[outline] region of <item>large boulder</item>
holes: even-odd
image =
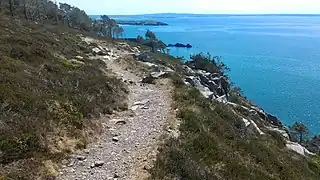
[[[147,62],[149,58],[149,56],[147,52],[141,52],[143,53],[138,53],[133,55],[136,60],[144,62]]]
[[[289,132],[288,134],[287,130],[278,128],[270,127],[267,128],[271,131],[273,131],[279,133],[281,136],[288,140],[290,139]]]
[[[185,78],[185,83],[194,87],[200,91],[206,98],[209,98],[213,96],[214,94],[215,96],[215,92],[211,91],[210,90],[201,80],[198,76],[189,76]]]
[[[279,127],[283,127],[282,123],[279,119],[278,121],[278,118],[272,115],[268,114],[267,115],[267,121],[273,125]]]
[[[184,71],[188,74],[194,74],[195,72],[193,69],[186,65],[183,65],[182,67]]]
[[[154,72],[147,74],[149,75],[144,76],[141,82],[144,83],[151,84],[155,84],[155,80],[157,79],[164,78],[168,77],[169,73],[170,72],[159,71],[161,72]]]
[[[92,50],[93,54],[95,55],[104,56],[109,55],[109,54],[111,51],[107,49],[100,46],[96,47],[95,46]]]
[[[192,71],[195,72],[192,76],[188,76],[185,80],[185,82],[187,82],[192,86],[196,88],[201,92],[207,96],[214,95],[210,98],[215,99],[224,96],[228,99],[228,87],[229,83],[226,78],[216,73],[210,73],[202,70],[198,70],[194,71],[189,67],[185,69],[191,73]]]
[[[312,152],[317,154],[320,155],[320,136],[314,136],[307,144],[307,149]]]
[[[242,121],[244,122],[246,129],[246,134],[249,135],[264,135],[265,133],[261,130],[260,129],[257,125],[253,120],[243,118]]]
[[[315,155],[315,154],[311,152],[304,147],[300,144],[295,142],[287,141],[286,146],[289,149],[303,156]]]
[[[161,71],[159,72],[152,72],[151,75],[152,77],[157,78],[164,78],[168,77],[169,73],[167,72]]]
[[[143,83],[150,84],[155,84],[155,80],[157,79],[150,74],[146,75],[148,76],[144,76],[141,82]]]

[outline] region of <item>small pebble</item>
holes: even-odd
[[[84,156],[79,156],[81,155],[75,157],[80,161],[83,161],[87,158]]]
[[[83,152],[87,154],[91,153],[90,152],[90,149],[84,149]]]
[[[120,176],[116,173],[115,172],[113,178],[119,178]]]
[[[96,167],[100,167],[104,165],[104,161],[95,161],[94,166]]]
[[[119,141],[118,137],[114,137],[113,136],[112,141],[117,142]]]
[[[149,165],[145,165],[143,169],[148,171],[149,170],[151,169],[151,166]]]

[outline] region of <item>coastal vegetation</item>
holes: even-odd
[[[1,0],[0,6],[0,81],[0,179],[35,179],[39,177],[52,178],[57,175],[51,169],[67,154],[86,147],[90,139],[100,130],[101,126],[97,120],[102,115],[125,110],[128,90],[125,84],[106,69],[103,61],[98,59],[93,61],[89,55],[93,54],[92,49],[98,47],[96,43],[87,44],[82,41],[83,35],[98,38],[107,44],[117,42],[123,43],[123,40],[114,39],[123,35],[123,30],[114,19],[104,15],[98,20],[91,20],[83,10],[64,3],[58,5],[52,1],[40,0],[29,1]],[[163,67],[173,69],[167,75],[173,86],[172,96],[173,116],[181,123],[177,129],[180,135],[164,137],[162,146],[158,148],[159,152],[153,168],[148,168],[151,175],[150,179],[254,179],[286,179],[290,180],[311,179],[320,179],[320,157],[314,154],[302,155],[287,149],[287,142],[296,140],[313,152],[319,154],[320,137],[316,136],[310,140],[307,139],[308,128],[300,123],[296,123],[290,128],[292,132],[287,139],[283,135],[283,131],[273,131],[274,127],[279,127],[282,123],[272,121],[262,112],[243,96],[241,89],[233,86],[230,79],[227,75],[230,70],[223,62],[221,57],[202,53],[192,55],[186,63],[166,53],[166,46],[153,32],[148,30],[144,37],[137,36],[137,44],[129,43],[132,49],[140,46],[145,51],[145,61],[152,65],[148,70]],[[186,78],[199,77],[199,85],[211,84],[213,89],[219,89],[218,97],[226,97],[219,101],[211,95],[206,97],[196,88],[186,84]],[[130,67],[138,70],[136,61]],[[1,168],[7,165],[11,168]],[[124,60],[130,61],[133,57]]]
[[[101,20],[94,20],[93,27],[94,25],[94,32],[98,32],[99,35],[106,37],[118,37],[123,36],[123,32],[124,32],[123,28],[119,26],[115,20],[110,18],[106,15],[102,15],[100,19]]]
[[[159,40],[155,34],[152,31],[148,30],[147,30],[145,34],[145,38],[139,35],[135,38],[130,38],[125,40],[127,40],[132,41],[147,47],[151,48],[151,51],[155,53],[158,52],[164,53],[168,54],[168,50],[166,45],[163,41]]]
[[[212,101],[203,97],[203,95],[198,91],[185,85],[178,76],[185,76],[184,72],[178,71],[180,73],[171,78],[175,87],[173,92],[174,108],[178,110],[177,117],[181,122],[179,130],[180,134],[178,138],[170,137],[161,148],[154,167],[151,171],[152,177],[149,179],[238,179],[259,179],[263,180],[276,179],[320,179],[319,168],[320,168],[317,156],[310,158],[300,156],[285,149],[286,145],[286,140],[278,133],[271,131],[266,131],[264,136],[248,135],[243,124],[240,115],[234,112],[233,108],[216,101]],[[223,74],[225,67],[218,65],[212,61],[207,61],[206,56],[197,55],[192,61],[198,61],[198,68],[208,70],[214,73],[218,72]],[[241,110],[240,113],[247,117],[252,117],[249,112]],[[236,93],[240,97],[240,90],[236,89]],[[190,62],[186,64],[194,64]]]
[[[303,143],[306,138],[307,138],[308,134],[308,129],[303,123],[299,123],[297,122],[293,124],[290,128],[291,132],[292,130],[292,135],[296,136],[299,141],[299,143]]]
[[[123,28],[118,25],[114,19],[112,19],[105,15],[101,16],[100,20],[93,20],[82,10],[77,7],[70,5],[66,3],[57,3],[56,1],[44,0],[0,0],[0,12],[6,14],[10,15],[17,18],[24,18],[25,20],[34,21],[38,23],[45,24],[55,25],[60,27],[60,29],[65,28],[71,28],[83,31],[89,33],[93,34],[97,34],[110,37],[119,37],[123,35]]]

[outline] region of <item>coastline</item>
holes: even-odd
[[[320,115],[318,111],[320,98],[316,89],[319,89],[320,79],[317,73],[320,69],[316,65],[320,55],[315,47],[319,46],[318,35],[313,33],[315,29],[311,27],[318,22],[320,18],[308,18],[304,16],[300,18],[293,17],[273,16],[255,16],[249,19],[241,16],[233,17],[223,16],[225,17],[207,16],[204,18],[194,15],[190,16],[178,15],[171,15],[177,18],[166,18],[159,15],[156,20],[169,22],[170,26],[159,29],[150,27],[150,30],[154,30],[161,38],[165,43],[173,43],[178,42],[192,44],[192,49],[171,48],[170,55],[189,58],[189,55],[195,52],[209,52],[213,55],[222,56],[223,61],[227,63],[231,70],[230,75],[235,83],[242,88],[246,96],[265,109],[278,117],[287,125],[291,125],[295,121],[302,122],[308,126],[313,135],[320,132]],[[125,28],[127,37],[135,37],[144,34],[147,28],[130,26],[132,27]],[[309,25],[306,28],[300,29],[301,33],[296,35],[292,33],[297,27],[303,24]],[[292,21],[290,25],[284,26],[283,23],[288,20]],[[275,18],[280,23],[274,23]],[[309,61],[304,61],[307,56]],[[301,47],[305,47],[302,52]],[[289,42],[298,42],[293,44]],[[240,22],[243,27],[239,26]],[[202,22],[200,25],[198,21]]]
[[[49,1],[43,1],[44,8],[37,8],[38,4],[24,2],[24,11],[19,11],[10,0],[0,10],[4,16],[0,19],[1,31],[0,45],[3,50],[0,55],[0,74],[3,78],[3,83],[0,87],[1,112],[0,127],[0,179],[180,179],[272,179],[320,179],[320,135],[310,139],[305,136],[309,130],[304,124],[296,122],[289,130],[280,120],[263,109],[245,97],[243,91],[233,83],[234,79],[230,74],[229,63],[216,54],[224,56],[218,48],[227,45],[227,53],[245,53],[242,48],[246,46],[239,44],[224,31],[214,36],[204,27],[199,24],[206,22],[199,19],[183,19],[181,25],[164,20],[170,24],[169,29],[161,27],[150,27],[146,24],[157,26],[162,22],[154,21],[130,21],[134,24],[132,30],[144,31],[135,38],[121,39],[126,31],[115,20],[105,15],[94,21],[83,10],[65,3],[57,5]],[[272,86],[269,82],[282,82],[286,73],[282,71],[274,77],[255,66],[249,66],[242,78],[249,74],[250,79],[243,78],[250,83],[255,80],[261,84],[251,87],[255,90],[270,86],[274,92],[283,94],[291,103],[300,98],[289,89],[282,89],[277,86]],[[241,59],[231,71],[236,71],[247,65],[260,65],[268,71],[279,64],[268,57],[268,64],[263,64],[263,59]],[[294,81],[294,88],[303,90],[303,98],[312,95],[312,89],[318,94],[316,86],[311,89]],[[264,51],[275,52],[269,47],[256,45],[248,48],[252,54],[260,54],[254,48]],[[277,109],[292,108],[280,99],[280,103],[275,103]],[[171,54],[170,50],[185,52],[183,57]],[[243,35],[245,42],[254,41],[258,39]],[[268,37],[273,46],[282,44]],[[288,65],[296,74],[304,72]],[[164,44],[172,41],[179,43],[168,45]],[[269,98],[275,98],[269,94],[261,94]],[[302,68],[309,60],[299,64]],[[297,55],[309,52],[300,50]],[[205,47],[212,49],[206,54]],[[61,13],[61,18],[52,15]],[[167,32],[174,36],[165,36]],[[305,47],[300,42],[298,47]],[[258,73],[251,73],[250,68]],[[167,48],[173,46],[178,48]]]

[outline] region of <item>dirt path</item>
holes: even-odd
[[[113,115],[112,118],[104,119],[103,127],[104,131],[98,141],[89,145],[86,149],[70,158],[61,171],[58,179],[70,180],[81,179],[92,179],[96,180],[115,179],[145,179],[148,175],[147,170],[150,168],[155,157],[158,143],[164,130],[164,126],[167,120],[170,109],[170,99],[168,93],[162,90],[157,85],[143,84],[140,83],[141,78],[125,70],[117,64],[115,58],[108,61],[108,68],[116,74],[120,78],[129,82],[129,110]],[[116,57],[123,55],[118,53]]]

